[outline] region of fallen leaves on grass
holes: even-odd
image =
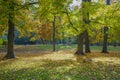
[[[28,53],[24,54],[25,55],[17,53],[17,59],[8,60],[2,61],[0,63],[0,80],[11,80],[9,79],[18,80],[119,80],[120,78],[120,64],[116,64],[117,61],[118,63],[120,59],[120,55],[119,53],[115,53],[103,54],[94,52],[86,55],[87,56],[74,56],[74,50],[63,50],[55,52],[49,51],[44,53],[46,54],[38,54],[30,52],[28,56]],[[92,59],[92,62],[88,63],[84,63],[83,60],[84,59]],[[107,64],[107,62],[112,63],[112,66],[111,64]]]

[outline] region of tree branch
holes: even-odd
[[[38,2],[33,2],[31,3],[26,3],[23,5],[21,5],[21,7],[15,10],[17,11],[24,8],[24,7],[35,4],[38,4]]]
[[[76,31],[77,31],[79,30],[75,27],[74,27],[69,15],[69,14],[66,8],[65,7],[66,12],[63,13],[66,13],[67,17],[69,22]]]

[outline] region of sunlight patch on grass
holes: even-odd
[[[120,74],[119,76],[120,70],[120,64],[116,64],[116,62],[118,62],[120,61],[119,56],[120,58],[120,54],[117,52],[107,54],[103,54],[96,52],[88,54],[87,54],[83,56],[74,55],[75,50],[62,50],[54,52],[50,51],[47,51],[39,53],[34,53],[32,52],[28,54],[29,53],[17,53],[17,57],[16,59],[12,59],[1,61],[0,62],[0,80],[119,80],[120,78]],[[113,63],[114,61],[114,63],[113,65],[109,65],[105,63]],[[88,60],[88,62],[83,62],[83,60]],[[89,63],[89,59],[93,59],[90,61]]]
[[[22,69],[33,68],[41,65],[45,62],[39,61],[41,60],[36,60],[29,58],[17,58],[15,59],[14,59],[2,61],[0,63],[1,66],[0,67],[2,67],[2,69],[5,69],[6,71],[6,69],[14,71],[17,71]]]
[[[120,59],[116,57],[100,57],[98,58],[92,58],[92,61],[95,62],[100,62],[110,64],[120,64]]]
[[[55,52],[51,54],[48,54],[43,57],[44,59],[57,60],[70,60],[68,59],[72,60],[76,60],[75,56],[73,55],[75,54],[69,54],[59,51],[57,52]]]

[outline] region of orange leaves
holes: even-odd
[[[48,40],[52,38],[52,32],[53,34],[52,28],[52,24],[49,22],[45,22],[47,23],[43,23],[39,29],[39,33],[37,33],[41,36],[39,37],[45,40]]]

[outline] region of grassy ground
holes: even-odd
[[[50,51],[51,47],[52,46],[49,46],[50,50],[46,47],[45,46],[42,50],[44,51],[39,50],[41,49],[41,46],[15,46],[15,55],[17,56],[16,59],[6,60],[1,60],[0,63],[0,80],[120,80],[120,51],[114,51],[115,49],[108,54],[102,54],[98,52],[94,51],[93,52],[88,54],[85,56],[78,56],[73,54],[75,51],[75,49],[71,48],[65,46],[65,48],[61,48],[64,50],[60,50],[55,52]],[[3,57],[5,52],[0,53],[0,57]],[[45,51],[46,48],[49,51]],[[97,48],[92,47],[96,50],[95,48]]]
[[[77,47],[77,45],[75,44],[73,45],[56,45],[56,49],[58,50],[71,49],[76,49]],[[42,50],[52,50],[52,45],[38,45],[37,47]],[[120,51],[120,46],[115,47],[113,46],[108,46],[108,50],[111,51]],[[102,50],[102,46],[90,46],[91,50],[95,50],[100,51]]]
[[[32,51],[34,48],[38,48],[38,50],[44,51],[48,50],[52,50],[53,46],[52,48],[52,45],[28,45],[28,46],[33,48]],[[73,45],[56,45],[56,49],[59,50],[72,49],[76,49],[77,47],[77,45],[75,44],[71,44]],[[120,51],[120,46],[115,46],[117,47],[112,46],[108,46],[108,51]],[[101,51],[102,50],[102,46],[90,46],[91,50],[96,51]],[[21,49],[21,45],[19,46],[20,45],[15,45],[19,48],[16,50],[20,49],[19,50]],[[26,49],[30,49],[25,47],[28,47],[23,45],[22,47],[22,51],[24,46]],[[2,45],[0,45],[0,50],[2,47]]]

